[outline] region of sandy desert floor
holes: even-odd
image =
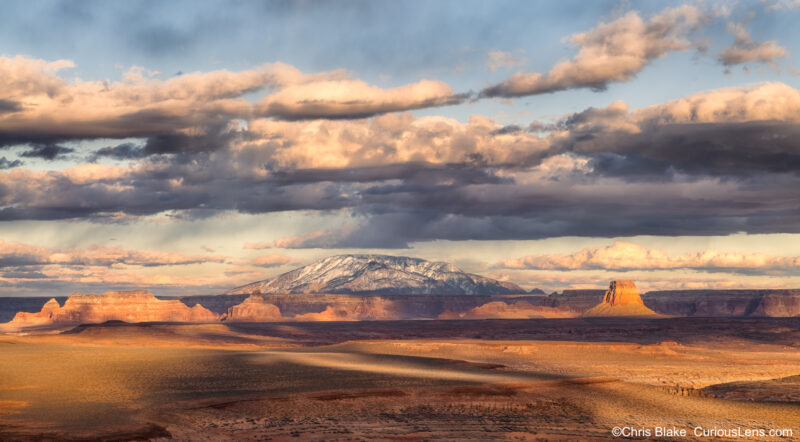
[[[727,320],[673,319],[651,320],[564,320],[401,321],[376,323],[208,324],[111,324],[79,327],[64,334],[0,335],[0,440],[289,440],[448,440],[459,439],[572,440],[611,439],[614,426],[650,430],[653,440],[655,427],[686,429],[691,440],[694,428],[758,430],[792,429],[792,437],[726,438],[732,440],[800,440],[800,319]]]

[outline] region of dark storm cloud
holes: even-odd
[[[734,232],[761,233],[772,233],[775,226],[780,226],[783,233],[799,233],[800,211],[790,210],[768,213],[755,213],[750,217],[737,215],[731,216],[722,216],[712,213],[658,210],[651,206],[635,212],[630,211],[625,218],[599,215],[590,216],[571,216],[569,208],[560,213],[551,210],[547,213],[503,216],[498,215],[474,216],[446,213],[434,210],[385,213],[372,214],[361,219],[355,225],[328,231],[323,235],[293,244],[291,248],[407,248],[414,241],[447,240],[501,240],[540,239],[566,236],[603,237],[634,236],[638,235],[679,236],[725,235]],[[594,210],[600,214],[609,207],[595,205],[582,208],[586,210]],[[668,207],[675,208],[681,205],[677,201]]]
[[[16,112],[22,109],[22,107],[19,102],[4,99],[0,99],[0,114],[7,113],[11,113]]]
[[[33,144],[41,145],[56,144],[68,141],[70,137],[59,134],[52,135],[50,134],[42,134],[34,132],[22,131],[5,131],[0,128],[0,148],[22,145]]]
[[[15,279],[45,279],[50,278],[43,273],[35,271],[13,271],[11,272],[6,272],[2,274],[2,278]]]
[[[439,239],[535,239],[555,236],[720,235],[742,232],[759,233],[798,232],[800,197],[794,189],[800,187],[800,126],[796,123],[800,92],[781,83],[707,93],[633,111],[622,101],[572,114],[551,125],[504,126],[477,114],[464,124],[452,119],[419,117],[406,113],[349,121],[337,120],[429,104],[428,97],[452,97],[448,84],[422,81],[405,86],[412,96],[381,88],[332,72],[307,75],[288,65],[273,66],[270,72],[287,86],[267,98],[266,103],[288,103],[293,115],[326,116],[325,121],[291,122],[248,116],[251,106],[237,96],[269,81],[261,70],[188,74],[161,90],[133,87],[126,81],[117,86],[126,98],[107,106],[115,114],[96,121],[94,103],[84,102],[82,118],[43,131],[29,120],[30,130],[0,130],[0,143],[32,145],[22,156],[53,159],[72,151],[60,140],[135,137],[144,141],[100,148],[92,158],[137,159],[130,167],[89,164],[63,170],[38,171],[20,168],[0,173],[0,220],[87,219],[114,222],[158,214],[187,220],[227,212],[252,213],[311,211],[351,215],[349,225],[296,242],[297,247],[406,247],[412,241]],[[352,101],[306,102],[300,98],[320,92],[316,87],[364,92]],[[64,83],[43,75],[40,90]],[[93,83],[88,94],[71,94],[67,97],[104,96]],[[22,59],[11,64],[39,66],[39,61]],[[139,98],[148,106],[121,106]]]
[[[278,137],[266,126],[263,139],[255,133],[210,127],[205,135],[151,136],[144,146],[122,145],[101,149],[103,155],[119,158],[143,156],[136,168],[125,169],[123,174],[90,179],[53,172],[43,176],[30,172],[0,184],[0,220],[89,218],[99,221],[166,213],[185,218],[208,216],[224,211],[259,213],[304,210],[353,214],[351,224],[292,244],[296,247],[406,247],[412,241],[440,239],[535,239],[557,236],[722,235],[740,232],[758,233],[799,232],[800,196],[791,189],[800,187],[798,152],[800,129],[794,123],[777,121],[666,123],[655,117],[634,118],[620,101],[605,108],[593,108],[568,116],[554,126],[549,149],[540,152],[536,144],[515,163],[491,164],[475,151],[474,161],[455,163],[406,162],[335,168],[292,168],[276,159],[288,148],[299,148],[289,132]],[[418,142],[453,133],[456,148],[473,146],[470,137],[532,136],[522,130],[471,125],[468,132],[434,131]],[[544,162],[558,154],[567,165],[585,160],[585,166],[553,173]],[[395,139],[407,126],[399,119],[364,123],[387,128]],[[242,143],[262,143],[258,149],[242,148]],[[394,156],[398,149],[388,146],[383,152]],[[485,145],[498,146],[491,137]]]
[[[139,146],[132,143],[124,143],[119,145],[103,147],[95,152],[95,157],[108,157],[120,160],[133,159],[137,159],[143,157],[143,150],[142,146]]]
[[[406,184],[416,184],[433,185],[446,182],[456,185],[511,182],[509,178],[501,178],[488,169],[467,164],[450,164],[440,165],[419,162],[413,163],[396,164],[381,166],[328,169],[275,170],[270,181],[277,184],[317,183],[322,182],[357,183],[372,183],[393,180],[399,180]],[[377,192],[376,188],[370,188],[370,192]]]
[[[517,125],[509,125],[493,131],[489,134],[493,135],[498,135],[511,134],[516,133],[522,131],[521,127]]]
[[[21,251],[23,252],[5,253],[0,253],[0,268],[9,268],[20,267],[37,266],[41,265],[42,261],[41,257],[33,252]]]
[[[559,181],[543,178],[519,181],[507,173],[497,175],[491,168],[472,165],[408,164],[366,168],[285,170],[260,177],[243,170],[229,169],[235,165],[219,159],[219,154],[153,158],[147,166],[124,175],[86,183],[51,173],[43,179],[32,176],[25,186],[0,187],[0,196],[5,207],[0,210],[0,219],[66,219],[70,218],[117,219],[119,214],[134,216],[176,211],[190,216],[230,211],[257,213],[303,210],[326,211],[345,210],[353,215],[352,225],[296,243],[295,247],[406,247],[410,242],[437,239],[536,239],[556,236],[721,235],[739,232],[758,233],[800,233],[800,196],[793,189],[800,187],[800,176],[784,173],[743,174],[737,178],[714,178],[708,174],[647,180],[645,171],[660,171],[660,165],[641,158],[631,164],[632,153],[618,154],[606,152],[594,156],[595,171],[582,175],[561,174]],[[637,184],[630,184],[628,175],[638,172]]]
[[[6,157],[0,157],[0,170],[5,169],[9,169],[17,167],[23,165],[22,161],[18,160],[9,161]]]
[[[26,158],[39,158],[47,160],[53,160],[64,155],[76,151],[72,148],[63,146],[56,144],[35,144],[31,145],[29,150],[23,152],[19,155]]]
[[[659,175],[673,171],[693,175],[746,176],[768,173],[800,173],[800,126],[793,123],[769,121],[736,123],[661,124],[643,125],[640,133],[630,133],[622,131],[586,130],[573,131],[560,147],[562,150],[590,156],[596,173],[620,176]]]

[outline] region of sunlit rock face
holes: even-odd
[[[329,257],[270,279],[253,283],[231,290],[227,294],[256,293],[270,294],[277,293],[382,294],[442,294],[465,295],[494,294],[522,294],[526,291],[515,284],[496,280],[464,272],[451,264],[408,257],[381,255],[340,255]]]
[[[519,301],[512,303],[508,303],[500,301],[494,301],[471,309],[464,313],[456,313],[448,310],[439,315],[437,319],[520,319],[543,318],[570,318],[578,315],[574,312],[546,306],[538,306],[526,301]]]
[[[584,313],[583,316],[657,316],[658,314],[645,306],[637,290],[633,281],[623,280],[611,282],[609,288],[605,294],[602,302]]]
[[[368,297],[356,302],[338,303],[326,306],[324,311],[317,313],[308,313],[295,316],[295,320],[302,321],[363,321],[386,320],[393,320],[400,319],[401,315],[398,313],[394,302],[380,297]]]
[[[48,326],[57,326],[77,324],[101,323],[111,320],[118,320],[128,322],[204,322],[217,321],[219,316],[198,304],[192,307],[187,306],[179,300],[158,300],[150,291],[130,291],[108,292],[101,295],[95,294],[72,294],[62,308],[54,298],[48,301],[38,313],[19,312],[11,322],[3,325],[4,329],[9,330]]]
[[[627,280],[621,280],[619,281],[611,281],[609,289],[605,292],[603,303],[611,306],[612,307],[630,305],[634,304],[643,305],[643,302],[633,281]]]
[[[230,307],[227,312],[226,321],[259,322],[279,321],[283,320],[280,309],[276,306],[268,302],[258,295],[251,295],[240,304]]]

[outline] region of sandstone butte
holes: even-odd
[[[372,320],[386,320],[401,319],[400,315],[394,311],[394,302],[375,296],[365,297],[355,302],[340,302],[327,305],[323,312],[299,314],[294,317],[283,317],[279,307],[269,302],[262,295],[254,294],[246,298],[242,303],[229,308],[224,320],[228,322],[258,322],[297,321],[349,321]]]
[[[599,304],[585,312],[582,316],[587,317],[643,316],[662,316],[645,306],[639,294],[633,281],[625,280],[618,280],[616,281],[611,281],[609,288],[605,293],[603,301]]]
[[[571,318],[578,315],[574,312],[546,306],[535,306],[526,301],[518,301],[512,304],[500,301],[493,301],[474,308],[464,313],[456,313],[448,310],[439,315],[437,319],[521,319],[544,318]]]
[[[114,291],[101,294],[71,294],[62,307],[55,299],[50,299],[38,313],[18,312],[10,323],[0,324],[0,331],[15,331],[27,328],[98,323],[114,320],[129,322],[151,322],[156,321],[179,322],[207,322],[218,321],[220,317],[199,304],[189,307],[179,300],[160,300],[151,293],[143,290],[133,291]]]
[[[251,295],[240,304],[228,308],[225,320],[230,321],[254,322],[267,321],[279,321],[283,320],[280,310],[277,306],[268,302],[258,295]]]
[[[366,297],[356,302],[340,303],[336,303],[332,305],[328,305],[325,310],[319,313],[309,313],[296,315],[294,320],[303,321],[359,321],[392,320],[401,319],[402,315],[396,311],[396,307],[394,302],[377,296]]]

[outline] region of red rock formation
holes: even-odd
[[[295,316],[295,320],[302,321],[348,321],[371,320],[391,320],[400,319],[393,302],[389,300],[379,297],[362,298],[361,302],[353,303],[328,305],[324,311],[317,313],[308,313]]]
[[[283,320],[280,310],[277,306],[268,302],[258,295],[251,295],[240,304],[230,307],[227,312],[226,321],[269,322]]]
[[[102,295],[94,294],[72,294],[62,308],[54,298],[47,302],[39,313],[18,313],[11,322],[3,325],[3,330],[17,330],[34,327],[74,325],[92,323],[100,323],[111,320],[119,320],[127,322],[150,322],[155,321],[178,322],[207,322],[219,320],[219,316],[198,304],[191,308],[177,300],[159,300],[149,291],[130,291],[108,292]]]
[[[643,303],[633,281],[625,280],[621,280],[619,281],[611,281],[609,289],[605,292],[603,303],[614,307],[634,304],[643,305]]]
[[[765,290],[761,289],[727,289],[723,290],[691,290],[651,291],[642,296],[647,305],[659,313],[674,316],[732,317],[785,317],[800,316],[800,289]]]
[[[526,301],[518,301],[510,305],[501,301],[497,301],[487,303],[460,314],[449,311],[445,311],[437,319],[518,319],[541,318],[568,318],[577,316],[576,313],[566,310],[543,306],[535,306]]]
[[[622,280],[620,281],[612,281],[608,289],[605,294],[602,302],[584,313],[582,316],[594,317],[601,316],[660,316],[656,313],[645,306],[637,290],[633,281]]]
[[[783,292],[769,292],[764,294],[759,301],[758,305],[751,315],[752,316],[779,317],[787,317],[800,316],[800,295],[795,291],[787,291]]]

